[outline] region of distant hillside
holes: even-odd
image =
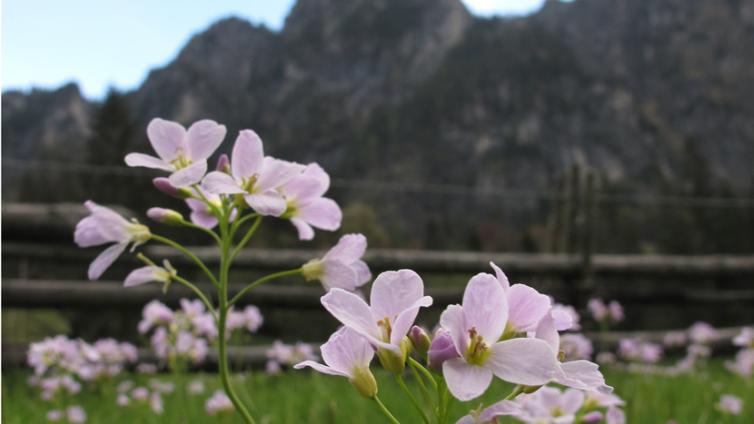
[[[233,18],[222,20],[192,38],[172,63],[151,72],[143,85],[125,96],[136,136],[128,143],[135,149],[147,149],[144,127],[156,115],[186,123],[206,116],[228,124],[231,133],[248,126],[258,130],[271,153],[302,161],[318,160],[336,177],[417,183],[462,184],[484,189],[550,190],[574,163],[597,171],[603,189],[610,191],[694,195],[747,194],[754,180],[754,0],[604,0],[548,1],[541,11],[529,17],[513,19],[482,19],[472,17],[459,0],[298,0],[279,33]],[[3,93],[3,156],[82,161],[86,140],[98,141],[90,128],[98,105],[87,104],[72,85],[53,92]],[[434,199],[407,211],[419,213],[430,208],[448,209],[447,214],[420,225],[423,241],[450,217],[463,216],[463,207]],[[531,204],[505,222],[516,223],[542,206]],[[488,199],[476,205],[491,212],[503,207]],[[512,239],[492,246],[522,246],[521,233]],[[380,204],[387,217],[401,213]],[[342,194],[370,202],[359,193]]]

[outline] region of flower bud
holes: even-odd
[[[393,373],[398,374],[402,373],[405,367],[405,363],[408,355],[411,349],[411,343],[407,336],[400,341],[400,353],[390,349],[379,348],[376,353],[381,365],[387,370]]]
[[[543,386],[539,385],[537,386],[522,386],[522,393],[530,394],[535,392],[541,388]]]
[[[426,358],[429,347],[431,342],[428,335],[421,327],[414,325],[409,332],[409,337],[412,343],[414,349],[421,357]]]
[[[147,212],[147,216],[151,219],[157,222],[161,223],[174,225],[178,225],[183,224],[184,220],[182,216],[179,212],[169,209],[163,208],[150,208]]]
[[[429,366],[433,371],[440,372],[442,371],[442,364],[447,360],[457,358],[460,356],[457,351],[450,335],[446,330],[439,330],[432,341],[427,352]]]
[[[229,173],[230,171],[230,162],[229,158],[227,154],[221,154],[218,159],[216,166],[217,171]]]
[[[375,378],[368,367],[358,367],[353,370],[353,375],[348,381],[356,388],[359,393],[368,398],[374,397],[378,391],[378,387]]]
[[[157,177],[152,180],[154,187],[165,194],[175,198],[184,199],[192,197],[191,191],[185,188],[177,188],[173,186],[170,182],[168,178],[162,177]]]
[[[306,281],[314,281],[319,280],[323,276],[324,272],[324,267],[322,261],[318,259],[312,259],[301,267],[302,274]]]
[[[582,416],[581,421],[581,422],[586,423],[597,423],[603,420],[603,416],[602,412],[598,411],[592,411]]]

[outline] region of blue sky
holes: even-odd
[[[77,81],[87,97],[100,98],[110,86],[128,90],[140,84],[149,69],[163,65],[170,61],[193,33],[200,31],[219,18],[236,15],[257,23],[263,23],[273,29],[280,29],[294,0],[213,0],[194,1],[182,0],[3,0],[2,5],[2,89],[34,87],[52,88],[69,81]],[[463,0],[472,12],[478,15],[521,15],[537,10],[545,0]]]

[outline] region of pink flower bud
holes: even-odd
[[[147,216],[151,219],[157,222],[168,224],[178,225],[182,224],[184,220],[182,216],[179,212],[169,209],[163,208],[156,208],[150,208],[147,212]]]
[[[436,334],[430,345],[427,353],[428,355],[428,364],[431,369],[438,372],[442,372],[442,364],[447,360],[459,357],[451,337],[449,333],[443,330],[439,330]]]
[[[409,338],[412,343],[414,348],[421,357],[426,357],[429,348],[431,343],[430,339],[426,332],[420,327],[415,325],[410,329],[409,334]]]
[[[187,189],[174,187],[170,182],[168,178],[162,177],[158,177],[153,179],[153,185],[160,191],[172,197],[181,199],[185,199],[191,197],[191,192]]]
[[[229,172],[230,166],[230,162],[229,158],[227,154],[221,154],[218,159],[216,167],[216,170],[222,172]]]
[[[603,415],[601,411],[593,411],[588,413],[583,416],[581,421],[584,423],[596,423],[600,422],[603,418]]]

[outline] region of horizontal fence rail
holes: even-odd
[[[490,260],[503,267],[508,274],[543,275],[561,276],[581,273],[581,258],[577,255],[552,254],[500,253],[453,251],[435,251],[400,249],[369,249],[364,258],[372,268],[377,270],[409,268],[419,271],[446,273],[461,273],[490,271]],[[617,255],[595,254],[593,258],[593,270],[597,274],[629,276],[646,275],[656,276],[671,275],[680,276],[684,275],[701,276],[754,275],[754,256],[718,255],[679,256],[667,255]],[[296,249],[259,249],[249,248],[240,252],[234,262],[234,266],[265,270],[298,267],[313,258],[321,257],[325,252]],[[96,249],[81,249],[44,244],[4,242],[2,246],[3,259],[26,258],[80,261],[84,262],[92,259],[98,253]],[[145,251],[151,256],[167,259],[176,264],[193,264],[189,259],[169,247],[161,246],[148,246]],[[219,265],[219,255],[214,247],[189,247],[199,258],[209,265]]]

